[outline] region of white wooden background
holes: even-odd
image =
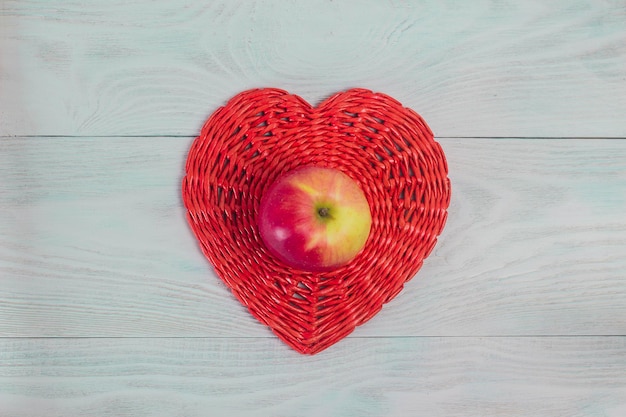
[[[626,4],[623,0],[339,1],[0,0],[0,417],[39,416],[626,416]],[[213,273],[186,224],[179,191],[187,150],[208,115],[238,91],[265,86],[285,88],[315,104],[340,89],[363,87],[388,93],[425,116],[448,156],[453,195],[448,224],[434,253],[404,291],[375,318],[343,341],[316,356],[302,356],[289,349],[249,315]]]

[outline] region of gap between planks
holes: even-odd
[[[625,338],[626,334],[594,334],[572,335],[563,334],[541,335],[515,335],[475,335],[471,336],[461,335],[444,335],[440,336],[436,335],[382,336],[349,336],[345,339],[358,340],[370,340],[417,339],[525,339],[529,339],[598,338]],[[15,340],[93,340],[104,339],[119,340],[123,339],[128,340],[136,339],[141,340],[158,340],[181,339],[206,340],[268,340],[275,339],[275,336],[15,336],[0,336],[0,341]]]
[[[435,140],[444,139],[465,139],[488,140],[552,140],[624,140],[626,137],[616,136],[614,137],[606,136],[542,136],[456,136],[435,136]],[[84,139],[91,138],[95,139],[104,138],[170,138],[193,139],[197,136],[189,135],[0,135],[0,139],[4,139],[23,138],[27,139],[44,138],[58,139],[59,138]]]

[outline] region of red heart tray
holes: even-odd
[[[182,190],[188,221],[205,255],[212,264],[217,274],[254,316],[291,347],[302,353],[314,354],[334,344],[379,312],[384,304],[394,298],[417,272],[435,245],[445,223],[450,199],[450,185],[444,153],[421,117],[389,96],[363,89],[353,89],[333,95],[315,108],[301,98],[279,89],[266,88],[242,92],[212,114],[190,148]],[[371,232],[364,249],[348,264],[328,273],[314,273],[291,269],[272,256],[261,241],[256,221],[260,200],[264,192],[279,175],[306,164],[339,169],[355,180],[363,190],[370,205],[372,220]]]

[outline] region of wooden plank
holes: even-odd
[[[519,0],[505,4],[489,1],[408,2],[348,1],[285,2],[277,0],[259,2],[146,0],[106,2],[54,0],[2,0],[0,14],[0,135],[196,135],[207,116],[234,94],[248,88],[270,86],[285,88],[315,104],[336,91],[358,86],[388,93],[422,114],[439,136],[537,137],[626,137],[626,65],[626,10],[622,1],[593,2],[582,0]]]
[[[301,356],[270,339],[1,339],[0,347],[0,414],[14,417],[55,416],[286,416],[455,416],[546,416],[553,417],[594,416],[622,417],[626,411],[626,337],[540,337],[536,338],[405,338],[348,340],[316,356]]]
[[[0,336],[271,336],[270,332],[250,316],[212,272],[186,224],[180,193],[186,154],[192,139],[152,138],[6,138],[0,142]],[[626,335],[626,222],[626,140],[481,140],[443,139],[442,144],[448,158],[453,191],[448,223],[439,244],[416,278],[376,318],[357,330],[355,336],[458,335]]]

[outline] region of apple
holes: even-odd
[[[260,201],[258,220],[260,236],[270,253],[290,267],[305,271],[322,272],[333,270],[350,262],[364,246],[369,236],[371,225],[371,217],[370,208],[364,193],[356,182],[340,170],[315,166],[304,166],[285,173],[269,186]]]

